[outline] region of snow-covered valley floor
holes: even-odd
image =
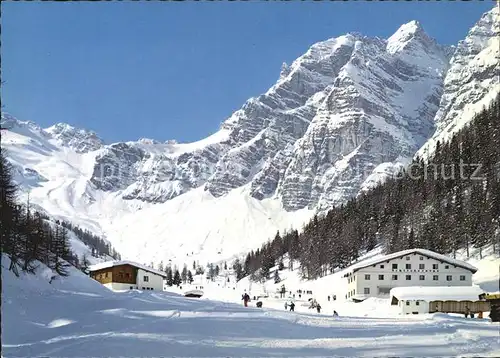
[[[500,356],[499,325],[486,319],[469,319],[444,315],[430,315],[385,318],[344,316],[333,318],[328,311],[323,314],[300,312],[288,312],[281,309],[244,307],[240,304],[200,299],[191,299],[167,292],[133,292],[113,293],[77,271],[67,278],[48,283],[48,272],[17,278],[2,268],[2,348],[4,357],[115,357],[222,356],[226,357],[301,356],[367,356]]]

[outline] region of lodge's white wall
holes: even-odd
[[[404,314],[412,314],[416,313],[419,314],[428,313],[429,311],[429,303],[425,301],[421,300],[399,300],[398,305],[401,309],[401,313]]]
[[[138,268],[137,272],[136,285],[138,289],[143,290],[151,289],[159,291],[163,291],[163,277],[154,273]],[[145,277],[148,277],[146,282]]]
[[[472,272],[466,269],[444,262],[418,254],[412,254],[360,269],[351,275],[345,278],[348,281],[346,294],[348,298],[354,296],[373,296],[388,295],[390,289],[396,287],[419,286],[472,286]],[[406,280],[406,275],[411,275],[411,280]],[[365,275],[370,275],[370,280],[365,279]],[[365,294],[365,288],[369,288],[369,293]],[[435,274],[439,278],[436,280],[432,279]],[[393,264],[397,264],[397,269],[393,269]],[[397,280],[393,279],[392,275],[397,275]],[[447,276],[451,276],[451,281],[447,281]],[[407,264],[411,265],[410,269],[405,268]],[[385,290],[387,293],[381,293],[380,289]],[[420,280],[420,275],[424,276],[424,280]],[[383,275],[383,279],[379,279],[379,275]],[[465,280],[460,280],[461,276],[464,276]],[[437,268],[432,267],[437,264]],[[419,267],[424,264],[423,268]]]
[[[128,284],[112,282],[113,283],[108,283],[104,284],[104,286],[114,291],[129,290],[130,290],[130,287],[132,287],[136,290],[137,286],[133,284]]]

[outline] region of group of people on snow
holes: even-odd
[[[309,300],[310,304],[309,309],[313,309],[316,308],[317,312],[317,313],[321,313],[322,308],[315,298],[310,298]],[[287,300],[284,305],[285,310],[289,310],[289,311],[293,312],[295,308],[295,304],[292,300],[290,303]],[[250,301],[250,297],[248,293],[245,292],[242,296],[242,298],[245,307],[248,307],[248,302]],[[339,317],[338,313],[335,309],[333,312],[333,317]],[[279,292],[283,291],[283,296],[284,298],[285,289],[284,284]],[[261,308],[262,306],[262,302],[260,301],[258,302],[257,303],[257,307]],[[336,297],[334,297],[335,301]]]

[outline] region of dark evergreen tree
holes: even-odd
[[[181,285],[182,282],[180,272],[179,274],[179,270],[176,269],[173,278],[173,285],[177,286]]]
[[[236,281],[238,281],[242,279],[245,275],[244,274],[243,268],[239,260],[240,259],[236,259],[233,265],[233,269],[235,273],[236,279]]]
[[[166,282],[167,286],[173,286],[174,283],[173,276],[172,268],[169,266],[168,265],[165,269],[166,277]]]
[[[188,276],[188,270],[186,265],[184,265],[184,266],[181,273],[181,279],[184,284],[187,282]]]

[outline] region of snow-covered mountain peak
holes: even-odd
[[[138,141],[139,143],[148,145],[152,145],[159,144],[160,142],[154,139],[146,138],[140,138]],[[170,142],[166,142],[166,144],[170,144],[168,143]],[[170,141],[171,144],[173,144],[175,143],[171,143]]]
[[[470,102],[480,101],[469,112],[482,106],[481,98],[486,93],[495,92],[498,74],[498,48],[493,41],[499,32],[494,10],[483,17],[457,47],[450,63],[451,47],[438,45],[415,20],[403,25],[389,39],[373,38],[353,33],[317,42],[290,64],[283,63],[277,82],[261,95],[250,98],[224,121],[217,133],[193,143],[159,142],[147,138],[105,145],[94,133],[59,124],[44,131],[32,124],[23,124],[9,117],[1,123],[10,121],[20,128],[1,144],[15,154],[20,174],[27,168],[40,174],[30,195],[51,213],[65,217],[76,217],[107,234],[110,239],[127,258],[154,259],[200,257],[211,252],[216,256],[223,246],[225,258],[260,244],[276,231],[298,226],[316,212],[341,204],[401,169],[430,137],[436,128],[445,128],[462,116]],[[198,219],[196,227],[190,228],[193,216]]]
[[[10,114],[6,112],[1,112],[1,128],[12,131],[19,131],[23,129],[27,129],[31,131],[36,132],[40,134],[43,132],[42,128],[34,122],[30,121],[22,121],[18,119]]]
[[[422,43],[427,46],[438,45],[435,41],[428,36],[419,22],[415,20],[414,20],[402,25],[394,34],[387,39],[387,50],[390,54],[394,54],[406,48],[410,44],[415,41],[418,41]]]
[[[48,133],[62,145],[70,148],[74,150],[78,153],[84,153],[100,149],[104,145],[104,141],[100,138],[99,138],[95,132],[84,129],[76,128],[66,123],[59,123],[45,129],[44,131]]]

